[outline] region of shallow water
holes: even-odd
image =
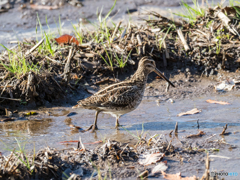
[[[99,114],[98,123],[99,130],[95,133],[86,132],[82,133],[77,129],[69,127],[70,123],[81,127],[85,129],[93,123],[95,115],[94,111],[82,109],[71,109],[71,107],[45,108],[38,109],[39,115],[30,117],[29,120],[20,120],[12,122],[5,122],[0,123],[0,137],[2,141],[0,144],[0,151],[6,156],[9,152],[6,150],[5,145],[12,148],[17,147],[16,138],[22,142],[26,142],[26,149],[32,149],[34,145],[38,149],[48,146],[60,149],[71,147],[77,147],[76,143],[66,145],[59,143],[63,141],[78,140],[81,135],[83,143],[90,143],[110,138],[119,141],[133,143],[137,141],[129,132],[136,134],[141,132],[144,126],[144,131],[152,135],[157,134],[164,134],[169,140],[168,133],[175,128],[175,123],[178,122],[179,132],[178,138],[181,140],[187,135],[197,133],[197,121],[199,119],[200,129],[207,133],[206,135],[196,140],[204,140],[210,136],[216,134],[215,137],[220,137],[219,135],[222,131],[224,125],[228,122],[228,127],[227,131],[232,133],[227,136],[223,136],[226,142],[238,148],[230,150],[223,147],[219,152],[211,153],[221,156],[226,156],[231,159],[216,158],[212,158],[211,166],[210,170],[236,172],[240,175],[240,156],[238,147],[240,146],[240,121],[239,123],[240,111],[239,94],[227,93],[223,95],[217,95],[209,97],[203,97],[191,99],[187,99],[179,101],[177,100],[173,103],[167,102],[157,103],[155,98],[144,97],[144,99],[138,108],[134,111],[125,115],[120,118],[120,123],[125,129],[121,128],[118,130],[114,128],[115,124],[115,119],[109,115],[101,113]],[[186,162],[180,172],[187,174],[196,174],[198,167],[193,167]],[[202,110],[202,113],[187,116],[177,117],[178,113],[190,110],[196,107]],[[232,103],[229,105],[208,104],[205,100],[210,99],[225,101]],[[171,173],[177,173],[179,168],[173,168],[179,166],[179,162],[172,162],[171,167]],[[86,144],[87,149],[97,145]],[[67,117],[70,112],[76,112],[77,114]]]

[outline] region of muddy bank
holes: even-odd
[[[11,101],[18,105],[22,103],[39,106],[56,99],[63,98],[80,91],[86,90],[87,85],[94,86],[107,82],[117,82],[128,77],[136,70],[138,62],[142,57],[147,56],[155,60],[158,68],[162,70],[173,77],[181,72],[186,72],[187,80],[191,81],[195,81],[194,77],[189,79],[190,75],[195,75],[203,77],[218,75],[223,71],[229,71],[234,72],[238,71],[239,63],[238,32],[239,26],[234,27],[233,23],[240,21],[234,17],[239,13],[233,9],[238,7],[224,7],[208,8],[205,13],[201,8],[202,17],[196,16],[194,22],[183,20],[174,21],[162,16],[155,12],[149,12],[148,15],[156,18],[148,20],[143,18],[142,20],[146,22],[145,26],[132,23],[121,26],[122,21],[120,21],[113,27],[108,27],[107,20],[116,5],[114,3],[108,14],[101,20],[96,30],[92,32],[84,31],[84,26],[74,27],[75,37],[66,34],[56,38],[50,32],[46,33],[41,30],[42,25],[38,21],[38,25],[42,33],[42,38],[40,41],[30,40],[26,40],[13,49],[3,52],[1,58],[1,83],[2,95],[1,99],[6,103]],[[230,25],[226,26],[226,22],[220,17],[224,16],[227,21]],[[13,62],[19,62],[17,69]],[[228,11],[229,14],[225,15],[222,11]],[[22,53],[18,52],[20,47]]]
[[[1,149],[3,155],[5,156],[11,153],[6,148],[12,149],[18,146],[14,138],[16,136],[22,147],[26,142],[26,153],[33,154],[33,145],[36,149],[36,152],[46,146],[57,148],[41,150],[39,154],[41,158],[36,160],[36,166],[37,172],[47,171],[46,168],[41,169],[38,162],[43,161],[47,163],[42,166],[50,168],[55,165],[60,166],[61,170],[49,170],[48,177],[62,177],[62,172],[66,170],[68,172],[73,171],[77,174],[82,168],[83,178],[89,178],[94,174],[96,179],[100,170],[103,179],[106,175],[118,178],[136,177],[146,169],[150,172],[159,163],[144,167],[138,163],[138,159],[134,159],[117,160],[112,162],[112,158],[117,158],[114,153],[108,154],[105,160],[102,160],[104,143],[109,141],[115,141],[122,142],[121,149],[129,145],[131,151],[139,155],[145,153],[162,152],[170,142],[173,149],[165,155],[161,162],[167,161],[168,168],[165,172],[169,174],[175,174],[180,171],[183,176],[191,176],[202,177],[205,170],[205,166],[206,150],[210,155],[211,163],[210,170],[218,172],[235,172],[239,173],[238,167],[239,159],[239,132],[240,132],[238,119],[239,113],[239,104],[237,100],[239,95],[237,89],[232,92],[224,93],[211,93],[211,97],[203,95],[197,98],[172,99],[172,102],[168,98],[158,101],[161,96],[150,97],[146,94],[142,103],[136,110],[124,116],[120,120],[120,124],[124,126],[118,130],[114,128],[114,118],[108,115],[100,114],[99,119],[99,126],[100,130],[95,133],[81,133],[81,129],[87,129],[94,119],[94,112],[81,109],[74,111],[69,107],[61,107],[42,109],[38,110],[39,115],[33,115],[24,119],[13,122],[5,122],[0,125],[1,131],[1,140],[0,145],[5,148]],[[179,113],[183,112],[197,107],[201,112],[193,115],[178,117]],[[211,104],[206,102],[207,99],[211,99],[230,103],[230,105]],[[87,152],[76,150],[80,136]],[[143,139],[143,144],[135,146],[139,140],[139,134],[144,139],[146,138],[146,143]],[[225,135],[220,135],[226,123],[228,123],[228,128]],[[198,128],[205,133],[200,136],[187,138],[189,136],[199,134]],[[178,135],[176,138],[174,132],[176,122],[178,122]],[[159,140],[159,144],[150,138],[157,135],[154,139]],[[45,150],[50,158],[44,161],[46,155]],[[163,179],[163,175],[159,173],[158,178]],[[43,173],[40,177],[46,177],[47,175]],[[91,161],[84,160],[90,157]],[[149,140],[151,144],[148,147]],[[79,149],[83,148],[79,145]],[[23,169],[27,167],[22,166]]]

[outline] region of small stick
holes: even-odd
[[[227,124],[222,128],[224,128],[221,134],[219,135],[224,135],[226,130],[227,130]]]
[[[67,61],[64,68],[64,80],[68,82],[69,79],[70,67],[71,64],[70,63],[72,58],[73,48],[73,46],[69,51],[69,53]]]
[[[46,58],[54,63],[58,64],[59,65],[63,64],[61,62],[50,58],[51,57],[46,56]]]
[[[176,122],[174,133],[175,132],[176,135],[178,132],[178,122]]]
[[[199,122],[199,118],[197,121],[198,126],[197,124],[198,130],[200,127]]]
[[[21,101],[21,99],[12,98],[0,97],[0,99],[9,100],[17,101]]]
[[[170,83],[166,82],[166,87],[165,92],[168,92],[169,91]]]
[[[142,179],[146,178],[149,174],[148,170],[143,171],[145,172],[140,173],[138,177],[136,178],[141,178]]]
[[[55,79],[55,78],[51,76],[52,79],[57,85],[64,94],[65,92],[64,91],[59,84]]]
[[[39,41],[35,46],[25,53],[25,56],[29,55],[31,53],[42,44],[45,38],[45,37]]]
[[[86,149],[84,145],[81,140],[81,137],[79,137],[79,141],[83,151],[86,151]]]
[[[171,130],[169,134],[170,135],[172,135],[173,130]]]
[[[11,159],[14,153],[15,149],[16,148],[14,148],[7,162],[4,167],[6,169],[9,163],[9,162]]]
[[[164,38],[163,40],[163,46],[165,50],[166,57],[168,60],[170,56],[169,55],[169,54],[165,40]],[[167,65],[166,64],[166,66],[167,66]]]
[[[181,39],[183,46],[184,44],[184,49],[187,51],[190,49],[186,41],[180,28],[177,30],[178,36],[180,37],[180,41]]]
[[[110,42],[114,42],[113,41],[118,30],[122,22],[123,21],[120,21],[115,28],[115,29],[112,35]]]
[[[169,143],[167,148],[166,151],[169,150],[170,146],[172,142],[173,138],[172,138]]]
[[[138,45],[138,55],[141,55],[142,53],[142,40],[139,34],[139,32],[136,37],[137,37]]]

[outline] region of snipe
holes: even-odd
[[[108,86],[89,97],[85,99],[78,101],[78,104],[72,107],[74,108],[83,107],[81,108],[96,110],[96,114],[94,123],[89,129],[97,130],[97,122],[98,114],[101,112],[110,114],[116,118],[116,127],[120,126],[119,125],[119,120],[120,116],[132,111],[137,108],[141,101],[143,96],[148,76],[148,74],[154,71],[156,73],[174,87],[174,86],[156,67],[155,61],[147,57],[143,57],[139,62],[138,68],[134,75],[132,76],[130,80],[125,80],[125,81]]]

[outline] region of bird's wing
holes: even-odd
[[[83,100],[79,101],[79,104],[84,107],[107,107],[111,106],[114,107],[118,107],[125,106],[133,102],[138,94],[136,90],[139,88],[136,86],[121,86],[119,87],[115,87],[103,94],[100,93],[100,94],[97,93]]]

